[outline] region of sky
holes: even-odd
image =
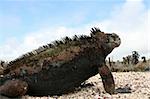
[[[150,29],[147,27],[150,26],[150,0],[90,0],[0,0],[0,60],[10,61],[20,56],[41,46],[51,42],[55,40],[60,39],[66,36],[72,37],[74,35],[89,35],[91,27],[99,27],[103,31],[107,33],[115,33],[119,35],[122,41],[121,45],[117,48],[108,56],[115,60],[121,60],[123,56],[129,55],[134,51],[138,51],[141,56],[145,56],[150,59]]]

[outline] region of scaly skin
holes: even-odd
[[[102,32],[98,29],[96,28],[92,28],[91,35],[92,36],[83,36],[79,37],[75,36],[71,39],[67,37],[62,41],[55,41],[54,44],[50,44],[47,46],[43,46],[43,48],[41,49],[36,50],[31,53],[29,53],[13,61],[8,64],[9,68],[8,67],[5,71],[4,77],[0,77],[0,94],[10,97],[14,97],[21,96],[26,94],[34,96],[55,95],[60,95],[67,92],[71,91],[76,87],[80,86],[80,84],[92,76],[96,75],[98,73],[100,74],[105,89],[107,93],[113,94],[115,89],[115,86],[113,77],[108,67],[106,66],[105,61],[106,56],[111,53],[113,49],[119,46],[121,42],[119,37],[115,34],[109,34]]]

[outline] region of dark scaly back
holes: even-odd
[[[91,36],[81,35],[80,36],[74,35],[73,38],[67,37],[67,36],[62,39],[63,40],[57,40],[53,42],[46,45],[42,46],[37,49],[27,53],[28,54],[25,54],[14,60],[10,62],[9,61],[8,67],[4,72],[5,74],[9,73],[10,69],[12,71],[17,68],[23,66],[25,64],[27,66],[31,66],[26,64],[28,64],[32,61],[35,61],[36,64],[38,60],[39,63],[40,59],[36,58],[35,57],[43,58],[43,59],[47,57],[53,57],[51,56],[45,56],[45,57],[41,54],[43,54],[50,50],[55,50],[55,49],[63,46],[64,49],[69,48],[71,46],[79,46],[83,45],[86,46],[86,45],[90,46],[90,44],[88,43],[93,42],[93,40],[92,36],[96,34],[97,32],[101,32],[100,29],[96,28],[92,28],[91,32]],[[42,55],[42,57],[38,57],[41,55]],[[36,65],[38,66],[37,63]],[[34,60],[33,58],[34,57]]]

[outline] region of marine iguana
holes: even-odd
[[[89,78],[99,73],[102,79],[105,91],[113,95],[115,88],[115,86],[113,77],[111,72],[107,66],[106,65],[105,60],[108,54],[110,54],[114,48],[118,47],[121,43],[121,41],[118,35],[114,33],[111,34],[102,32],[100,29],[96,28],[92,28],[91,31],[90,36],[83,35],[79,36],[76,35],[72,38],[66,37],[62,39],[64,40],[57,40],[54,42],[39,48],[39,49],[35,50],[24,55],[10,62],[9,61],[8,68],[4,71],[4,75],[0,78],[0,94],[3,95],[10,97],[16,97],[21,96],[26,94],[34,96],[60,95],[64,93],[68,93],[70,91],[74,90],[74,88],[80,86],[82,82],[83,82]]]

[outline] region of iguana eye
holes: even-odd
[[[116,41],[116,37],[113,37],[113,40]]]
[[[116,41],[117,36],[115,36],[117,35],[113,33],[112,36],[113,40]]]

